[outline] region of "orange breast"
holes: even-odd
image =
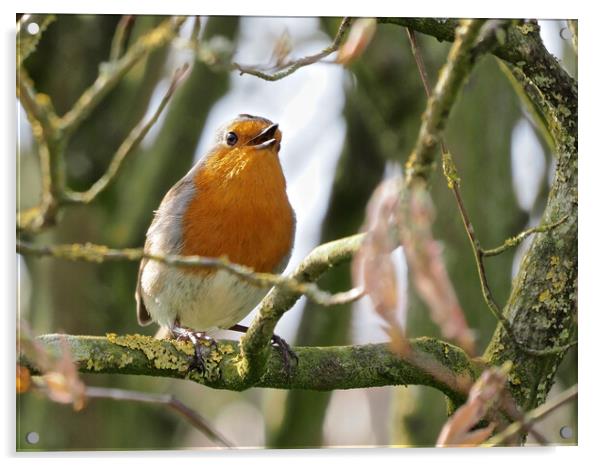
[[[286,185],[276,151],[270,150],[256,151],[245,146],[237,149],[216,151],[208,156],[195,177],[196,193],[189,205],[183,220],[183,254],[216,257],[226,255],[230,261],[248,266],[259,272],[273,272],[290,252],[293,243],[294,215],[286,194]],[[189,269],[192,274],[200,269]]]

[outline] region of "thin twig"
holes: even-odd
[[[516,401],[510,392],[506,384],[500,398],[500,411],[513,422],[523,422],[525,418],[525,414],[518,406]],[[538,431],[533,425],[525,426],[526,429],[540,445],[545,445],[549,443],[545,436]]]
[[[412,53],[416,62],[419,73],[427,98],[431,97],[430,85],[428,81],[428,77],[425,65],[417,43],[414,29],[406,28],[407,33],[409,38]],[[443,138],[441,136],[441,141]]]
[[[124,51],[125,47],[125,42],[128,30],[130,29],[135,19],[135,15],[123,15],[117,25],[113,38],[111,46],[110,58],[109,61],[113,62],[119,59],[122,55]]]
[[[58,138],[58,129],[57,127],[58,117],[54,111],[51,101],[47,95],[41,95],[36,92],[32,81],[27,72],[24,68],[19,68],[17,75],[17,95],[32,125],[39,124],[42,131],[41,133],[34,131],[34,135],[37,141],[43,140],[47,142]]]
[[[321,51],[315,54],[303,57],[289,62],[283,65],[283,70],[272,73],[268,73],[261,71],[256,67],[246,65],[242,65],[235,62],[231,63],[231,69],[239,71],[241,75],[246,74],[252,75],[267,81],[276,81],[281,79],[290,75],[299,69],[317,62],[328,56],[339,49],[346,32],[350,26],[351,18],[345,17],[342,21],[335,37],[332,43]]]
[[[507,250],[518,245],[529,236],[536,233],[541,233],[549,231],[557,227],[563,223],[568,219],[568,214],[557,221],[549,224],[538,226],[527,229],[513,237],[506,239],[502,245],[491,249],[482,250],[482,257],[489,257],[501,254]]]
[[[204,418],[197,412],[179,400],[173,394],[159,394],[147,393],[129,390],[100,387],[86,387],[85,394],[86,398],[108,399],[146,403],[162,405],[167,407],[186,419],[193,427],[202,432],[213,441],[228,448],[232,448],[235,446],[221,434]]]
[[[539,421],[549,414],[563,405],[577,398],[578,394],[578,386],[574,385],[562,393],[557,397],[536,408],[525,415],[523,419],[510,425],[502,432],[492,437],[485,443],[481,446],[490,447],[502,444],[512,437],[529,429],[535,423]]]
[[[61,154],[65,144],[61,142],[62,135],[58,126],[58,117],[55,112],[50,98],[44,94],[38,94],[34,88],[34,85],[25,69],[21,66],[17,73],[17,95],[25,111],[32,128],[32,132],[37,144],[37,149],[40,165],[42,192],[40,204],[17,214],[17,224],[19,229],[34,231],[53,223],[61,200],[65,179]]]
[[[489,285],[483,260],[485,254],[476,236],[474,228],[470,220],[461,195],[459,185],[459,179],[456,168],[449,152],[444,154],[443,162],[444,172],[448,182],[448,186],[451,188],[458,206],[464,227],[467,233],[476,264],[482,292],[483,296],[488,307],[515,343],[526,353],[535,356],[544,356],[565,351],[577,344],[577,340],[564,345],[559,345],[544,349],[539,349],[531,348],[518,338],[511,323],[505,316],[494,298]],[[546,231],[565,221],[566,217],[553,224],[540,227]],[[521,240],[528,235],[518,234],[517,238],[522,236]]]
[[[105,246],[87,243],[45,246],[41,246],[17,240],[16,249],[18,253],[40,257],[45,256],[74,261],[83,261],[99,263],[107,261],[138,261],[144,258],[152,260],[176,267],[203,267],[224,270],[258,287],[272,287],[281,288],[286,291],[305,295],[311,300],[321,305],[330,306],[353,302],[363,297],[363,289],[353,288],[347,291],[332,294],[322,290],[314,283],[305,282],[298,279],[270,273],[256,272],[252,269],[243,265],[233,263],[224,257],[215,258],[211,257],[149,254],[141,248],[121,249],[111,249]]]
[[[125,158],[135,150],[151,128],[156,122],[177,88],[185,78],[189,67],[188,63],[175,71],[168,89],[155,112],[149,120],[145,122],[141,120],[122,143],[113,157],[106,172],[85,192],[81,192],[65,191],[65,202],[82,203],[86,204],[92,202],[115,178]]]

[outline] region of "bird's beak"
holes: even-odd
[[[255,149],[264,149],[272,146],[278,143],[274,136],[278,128],[278,124],[273,124],[262,131],[256,136],[249,141],[248,141],[246,145],[251,146]]]

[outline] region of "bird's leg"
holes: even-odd
[[[194,348],[195,353],[189,366],[189,370],[195,369],[205,373],[206,365],[206,358],[212,349],[217,349],[217,342],[203,331],[196,331],[189,328],[180,326],[179,322],[175,321],[170,327],[170,331],[177,341],[190,341]],[[209,342],[209,345],[203,344],[202,341]]]
[[[292,367],[290,362],[294,360],[295,366],[298,362],[298,357],[287,342],[282,338],[274,333],[271,338],[272,345],[277,348],[280,352],[282,356],[286,373],[290,376]],[[250,327],[239,324],[237,324],[229,328],[229,330],[246,333]]]

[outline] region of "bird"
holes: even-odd
[[[249,267],[257,272],[281,273],[289,262],[294,244],[296,217],[287,195],[285,178],[279,158],[282,136],[278,124],[259,116],[241,114],[217,130],[213,146],[164,196],[147,231],[144,251],[150,255],[168,255],[225,257],[231,262]],[[195,347],[195,360],[192,366],[203,369],[203,354],[200,341],[206,339],[216,344],[210,335],[219,329],[248,330],[238,323],[252,311],[268,292],[226,271],[203,267],[176,267],[144,257],[140,264],[135,294],[138,323],[143,326],[156,322],[166,336],[191,341]],[[274,334],[272,342],[282,350],[287,364],[287,354],[294,354],[283,339]]]

